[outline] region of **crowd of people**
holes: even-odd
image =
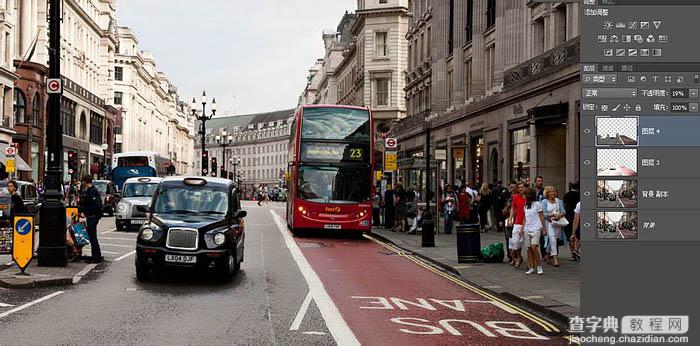
[[[444,223],[444,234],[451,234],[455,223],[478,224],[481,232],[499,232],[504,234],[507,257],[510,265],[519,268],[525,260],[522,253],[523,247],[526,252],[528,269],[525,274],[543,274],[542,261],[554,267],[560,267],[559,259],[560,248],[568,243],[572,261],[580,261],[580,232],[579,227],[580,197],[578,183],[570,183],[568,192],[561,197],[557,188],[553,186],[546,186],[543,176],[537,176],[533,185],[528,180],[510,182],[509,186],[505,186],[499,181],[492,184],[477,184],[478,190],[464,182],[459,186],[447,184],[440,189],[437,204]],[[397,232],[407,232],[415,234],[420,224],[423,208],[417,205],[420,194],[416,187],[405,189],[402,182],[398,182],[395,187],[387,185],[383,194],[377,188],[373,197],[373,224]]]

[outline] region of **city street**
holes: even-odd
[[[136,233],[114,232],[113,218],[104,218],[100,225],[101,243],[108,261],[95,269],[78,284],[69,287],[16,290],[0,289],[0,324],[4,341],[19,340],[24,344],[42,344],[49,340],[53,344],[327,344],[407,345],[440,344],[568,344],[557,332],[558,328],[538,315],[513,305],[452,277],[410,255],[371,237],[360,239],[312,236],[294,239],[286,229],[283,203],[271,203],[258,207],[254,202],[243,202],[248,214],[246,221],[246,254],[242,269],[229,284],[220,284],[208,277],[194,276],[185,271],[171,272],[145,285],[136,280],[133,262],[133,250]]]

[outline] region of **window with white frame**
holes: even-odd
[[[389,88],[390,82],[389,78],[377,78],[375,81],[375,106],[389,106]]]
[[[384,57],[388,55],[388,51],[387,42],[388,33],[386,32],[377,32],[376,35],[376,56],[379,57]]]

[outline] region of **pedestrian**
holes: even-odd
[[[505,227],[506,213],[504,213],[504,210],[508,201],[510,194],[509,190],[503,186],[503,181],[497,181],[492,191],[492,197],[494,222],[498,232],[505,232]]]
[[[541,202],[545,199],[544,192],[544,178],[538,175],[535,179],[534,189],[536,194],[536,201]],[[540,249],[541,253],[541,257],[546,257],[546,250],[545,246],[541,246]],[[539,244],[543,245],[545,243],[544,234],[541,232]]]
[[[394,194],[395,216],[395,227],[393,231],[403,232],[407,230],[407,214],[406,195],[406,191],[403,186],[402,182],[397,182]]]
[[[545,240],[545,245],[547,253],[545,258],[545,262],[559,268],[558,254],[559,252],[559,246],[563,245],[563,241],[561,238],[563,234],[561,223],[566,222],[564,204],[562,200],[558,198],[558,192],[556,188],[552,186],[547,186],[544,191],[545,199],[542,203],[545,220],[545,226],[547,233]]]
[[[455,216],[458,209],[457,201],[457,197],[453,190],[452,186],[448,184],[445,188],[444,196],[442,199],[442,203],[444,222],[444,234],[451,234],[453,226],[453,220]]]
[[[508,190],[502,193],[506,199],[502,208],[500,209],[499,214],[502,215],[504,232],[505,236],[505,243],[506,253],[509,260],[510,265],[515,265],[515,258],[513,258],[511,247],[512,232],[513,228],[509,218],[511,208],[512,204],[512,198],[517,192],[517,183],[514,181],[510,182]]]
[[[413,190],[408,190],[406,193],[406,206],[407,210],[406,215],[407,219],[405,231],[409,233],[416,230],[417,226],[417,222],[418,212],[415,194]]]
[[[571,239],[573,232],[573,226],[575,213],[574,211],[577,205],[580,201],[579,186],[579,182],[569,183],[569,191],[563,196],[563,200],[565,212],[565,216],[569,223],[568,225],[563,228],[565,235],[567,240]],[[577,261],[578,259],[574,249],[576,249],[572,241],[568,241],[569,246],[572,256],[571,261]]]
[[[87,231],[91,247],[92,256],[88,263],[101,263],[104,259],[101,254],[97,233],[97,227],[102,214],[102,201],[99,192],[93,185],[93,178],[89,175],[85,175],[82,179],[82,184],[84,189],[80,197],[80,211],[82,216],[86,218],[87,224]]]
[[[373,211],[373,226],[381,226],[381,221],[380,217],[381,211],[381,193],[379,189],[376,189],[374,192],[372,201]]]
[[[536,270],[538,275],[544,274],[541,265],[541,259],[539,249],[540,233],[546,233],[546,229],[544,229],[544,217],[542,204],[536,200],[537,196],[535,189],[530,188],[525,193],[526,199],[525,210],[524,243],[527,248],[528,254],[528,268],[526,275],[532,274]]]
[[[479,204],[478,208],[481,231],[485,234],[491,226],[488,213],[491,208],[491,192],[486,183],[483,183],[480,188],[478,198]]]
[[[471,214],[470,205],[470,195],[466,192],[466,188],[463,184],[459,189],[459,193],[457,195],[458,210],[457,211],[457,220],[461,223],[468,223],[470,219],[470,212]]]
[[[579,260],[581,259],[580,250],[580,214],[581,204],[582,203],[578,202],[574,210],[574,216],[572,224],[573,224],[573,230],[572,235],[569,240],[573,245],[574,250],[573,251],[573,255]]]
[[[509,222],[513,227],[511,240],[510,243],[510,247],[512,250],[512,257],[514,260],[514,267],[519,268],[523,261],[521,250],[522,245],[522,241],[524,237],[525,205],[526,203],[524,195],[526,189],[525,184],[521,182],[517,185],[517,189],[513,196],[510,211]]]
[[[384,227],[389,230],[393,229],[394,225],[395,208],[394,203],[394,193],[391,184],[387,184],[383,200],[385,213],[384,222]]]
[[[26,215],[30,213],[24,202],[22,198],[18,192],[18,183],[14,180],[12,180],[7,183],[7,189],[11,196],[10,217],[10,222],[14,223],[14,217],[20,215]]]

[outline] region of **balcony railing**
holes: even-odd
[[[579,62],[580,58],[580,37],[576,37],[542,54],[504,72],[504,90],[511,89],[538,79],[550,74],[554,73]]]

